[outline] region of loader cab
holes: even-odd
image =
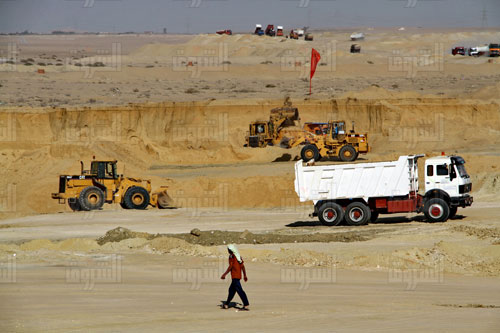
[[[463,158],[459,156],[440,156],[438,157],[430,158],[425,163],[425,189],[426,193],[432,190],[436,189],[444,191],[451,197],[458,197],[466,195],[471,191],[471,185],[470,176],[468,175],[464,166],[465,162]]]
[[[90,174],[96,176],[100,179],[116,179],[118,178],[117,169],[116,164],[117,166],[117,161],[92,161],[91,163],[91,167]]]
[[[330,130],[331,138],[334,140],[338,140],[340,136],[346,135],[345,134],[345,122],[343,121],[334,121],[330,123]]]
[[[250,124],[249,132],[250,130],[250,135],[261,135],[267,137],[269,134],[269,124],[266,122],[254,122]]]

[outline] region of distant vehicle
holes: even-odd
[[[216,31],[217,34],[222,35],[232,35],[232,30],[228,29],[224,29],[226,30],[222,30]]]
[[[466,55],[466,51],[465,48],[460,46],[461,47],[454,47],[452,50],[452,55]]]
[[[257,35],[261,36],[264,35],[264,30],[263,32],[262,25],[260,24],[256,24],[256,28],[255,29],[254,34]]]
[[[492,57],[496,57],[500,56],[500,45],[495,43],[496,44],[491,43],[493,44],[489,44],[489,56]]]
[[[306,33],[305,36],[305,40],[308,41],[313,41],[314,37],[312,33]]]
[[[266,29],[265,31],[265,35],[273,37],[276,35],[276,31],[274,29],[274,25],[270,24],[269,24]]]
[[[283,30],[283,26],[277,26],[276,36],[282,36],[284,35]]]
[[[361,40],[365,38],[363,37],[365,37],[363,33],[355,32],[351,34],[350,37],[352,41]]]
[[[292,29],[290,32],[290,39],[299,39],[299,36],[297,32],[295,31],[297,30]]]
[[[489,52],[489,46],[487,45],[483,45],[485,46],[479,46],[470,48],[469,51],[469,55],[472,56],[481,56]]]
[[[317,216],[322,224],[328,226],[335,226],[345,221],[348,225],[357,226],[366,224],[370,221],[375,222],[380,214],[407,213],[424,213],[427,221],[432,222],[443,222],[455,216],[459,207],[465,208],[472,205],[473,197],[469,194],[472,186],[471,179],[464,166],[465,160],[459,156],[440,156],[429,158],[425,161],[424,175],[425,191],[419,195],[418,159],[425,155],[408,155],[399,157],[398,161],[347,164],[304,166],[302,159],[295,164],[295,190],[301,202],[310,201],[314,202],[314,212],[310,215]]]
[[[306,32],[302,29],[297,29],[296,31],[298,36],[301,37],[303,37],[305,33]]]
[[[356,44],[352,44],[350,49],[350,53],[360,53],[361,49],[360,45]]]

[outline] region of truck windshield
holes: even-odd
[[[464,178],[469,177],[467,173],[464,165],[462,164],[458,165],[456,165],[457,167],[458,172],[461,177]]]
[[[468,175],[464,165],[465,164],[465,160],[462,158],[458,156],[455,156],[450,159],[452,159],[452,163],[456,165],[459,175],[463,178],[469,178],[469,175]]]

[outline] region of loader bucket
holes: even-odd
[[[154,192],[152,195],[152,202],[153,206],[156,206],[161,209],[171,208],[175,208],[174,204],[174,200],[171,198],[167,192],[166,187],[164,187],[159,190]]]

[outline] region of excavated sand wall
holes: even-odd
[[[253,100],[223,101],[212,100],[204,102],[147,104],[126,106],[65,109],[2,109],[0,114],[2,162],[1,180],[2,196],[10,199],[3,203],[11,209],[3,209],[3,215],[20,215],[55,211],[63,209],[50,198],[50,193],[57,191],[57,174],[78,172],[80,159],[87,161],[93,157],[118,159],[127,168],[125,173],[155,178],[151,167],[157,165],[191,165],[251,163],[269,163],[288,152],[294,157],[299,150],[285,150],[276,148],[254,149],[242,147],[249,121],[268,119],[270,108],[282,105],[282,100],[266,101]],[[421,153],[458,152],[467,157],[469,173],[478,175],[475,190],[487,189],[483,194],[488,195],[497,190],[498,163],[500,136],[500,108],[496,101],[461,100],[446,98],[418,98],[369,99],[347,98],[320,101],[310,100],[292,101],[300,110],[301,122],[345,119],[349,129],[353,120],[357,132],[368,133],[373,154],[371,160],[394,158],[401,154]],[[287,202],[297,202],[293,190],[293,167],[290,163],[290,172],[271,176],[220,175],[208,177],[201,171],[197,175],[169,183],[174,191],[181,191],[187,199],[182,201],[184,207],[203,206],[204,193],[213,193],[215,203],[223,192],[227,197],[223,201],[226,208],[281,207]],[[217,193],[222,182],[226,187]]]

